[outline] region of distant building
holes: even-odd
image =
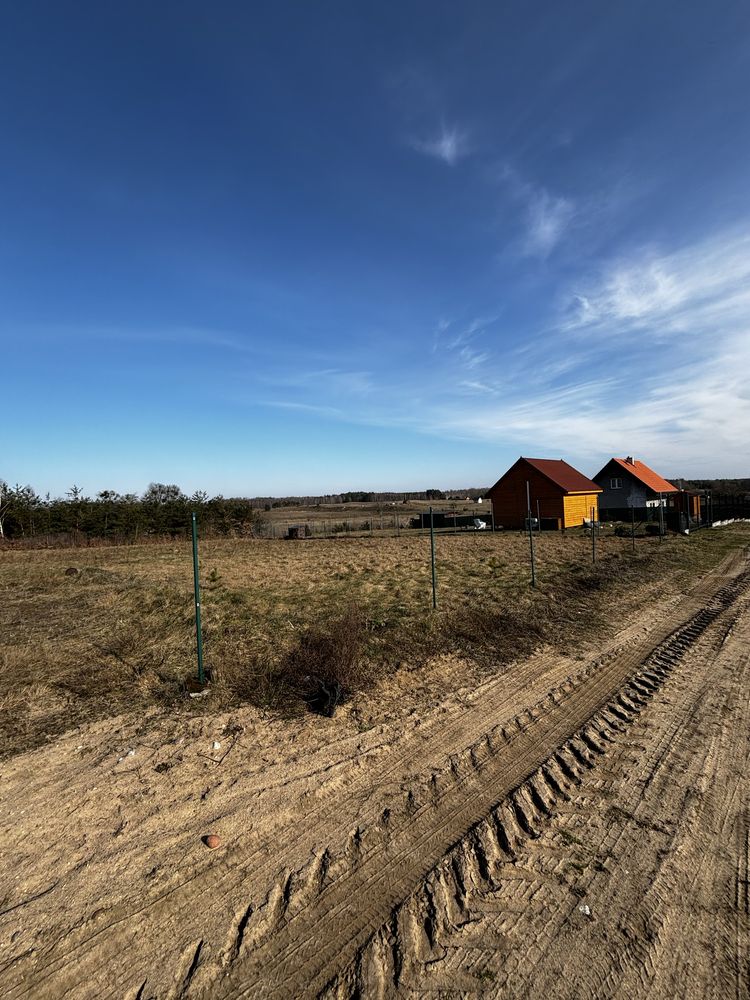
[[[521,457],[488,492],[488,498],[492,504],[494,522],[497,527],[520,528],[525,526],[527,515],[527,482],[529,487],[531,514],[533,518],[540,517],[542,529],[556,529],[576,526],[591,518],[592,507],[595,519],[598,515],[598,498],[602,488],[563,460],[539,459]]]
[[[644,508],[650,506],[666,506],[666,498],[671,494],[678,494],[680,490],[642,462],[629,456],[625,458],[612,458],[593,478],[602,491],[599,504],[602,511],[630,508]]]

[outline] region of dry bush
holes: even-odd
[[[527,654],[548,638],[547,614],[540,612],[539,601],[529,604],[515,603],[510,607],[502,607],[493,602],[474,603],[454,612],[446,618],[443,629],[446,647],[461,655],[470,655],[477,659],[497,665]]]
[[[221,668],[218,679],[225,692],[237,699],[288,713],[306,705],[313,711],[331,717],[336,707],[374,682],[376,672],[367,656],[367,620],[359,609],[351,604],[342,613],[305,628],[296,641],[269,666],[264,659],[250,659],[243,667]]]
[[[315,711],[331,717],[337,705],[374,680],[372,666],[366,663],[366,618],[355,606],[349,606],[340,616],[332,619],[326,624],[311,627],[303,633],[298,642],[283,659],[279,665],[277,675],[284,683]]]

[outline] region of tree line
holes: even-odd
[[[199,515],[202,534],[249,536],[258,531],[263,521],[262,514],[249,499],[211,496],[201,490],[187,497],[177,485],[152,483],[143,494],[121,494],[112,490],[102,490],[93,497],[86,496],[81,488],[74,485],[61,497],[41,496],[29,485],[10,486],[0,479],[0,540],[43,539],[52,544],[69,540],[77,544],[88,539],[101,539],[113,542],[136,541],[150,537],[178,537],[188,534],[192,510]]]

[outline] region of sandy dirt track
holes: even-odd
[[[307,719],[286,743],[284,725],[248,716],[193,721],[187,733],[162,720],[100,724],[7,763],[2,780],[4,865],[0,901],[0,991],[3,996],[149,997],[626,996],[745,997],[748,993],[748,779],[750,648],[750,569],[746,554],[737,554],[680,601],[631,623],[594,657],[580,662],[539,654],[477,688],[367,730]],[[208,853],[199,840],[207,832],[218,832],[226,846]]]

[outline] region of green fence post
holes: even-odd
[[[664,530],[664,521],[662,501],[662,495],[660,492],[659,497],[659,538],[660,544],[663,540]]]
[[[202,686],[205,682],[205,676],[203,662],[203,646],[201,613],[198,548],[196,514],[192,512],[192,539],[194,583],[195,617],[197,647],[198,681]]]
[[[436,586],[435,544],[434,537],[433,508],[429,507],[430,521],[431,562],[432,584],[432,603],[433,609],[437,609]]]
[[[527,500],[527,523],[530,545],[531,567],[531,583],[532,587],[536,587],[536,573],[535,564],[534,541],[531,512],[530,489],[530,485],[528,481],[526,482]]]
[[[596,537],[595,514],[595,508],[591,507],[591,520],[592,542],[592,562],[595,563],[596,561]]]

